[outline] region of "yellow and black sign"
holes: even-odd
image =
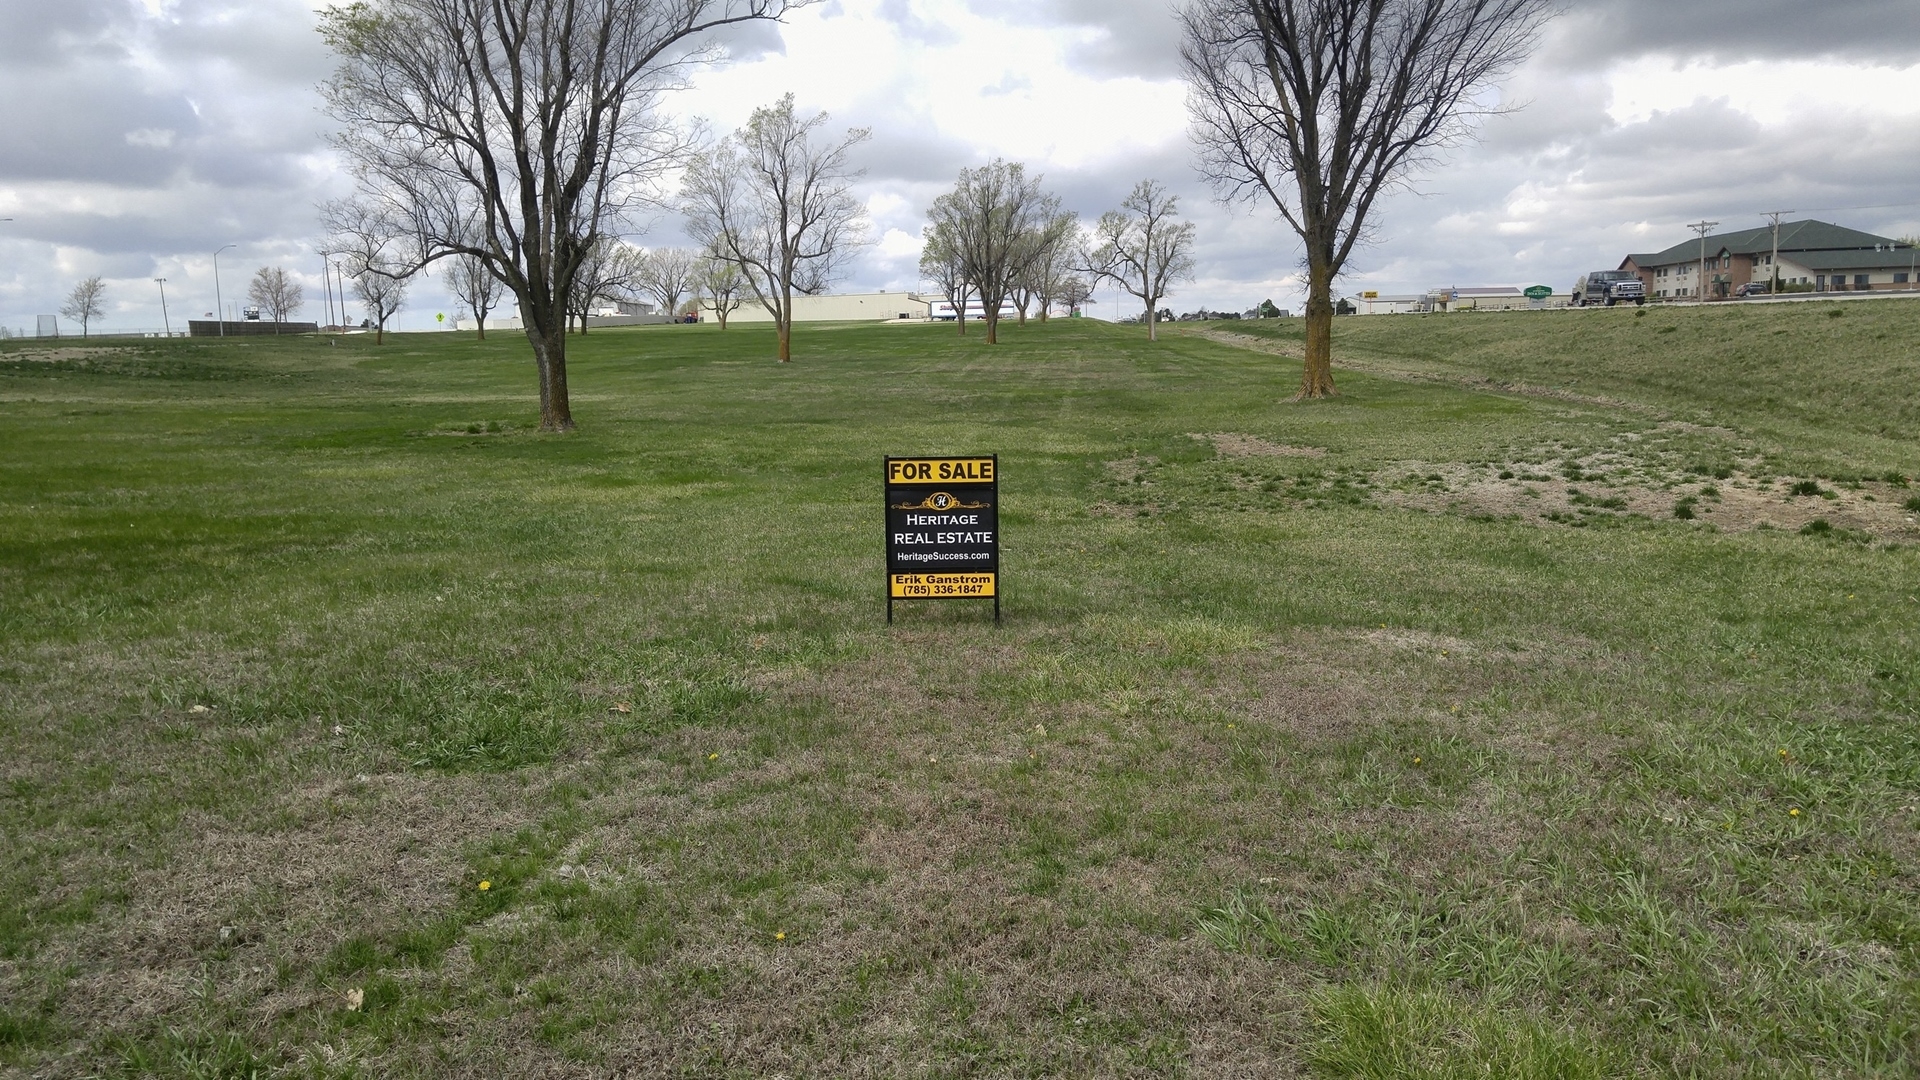
[[[1000,613],[999,592],[998,472],[997,456],[890,458],[885,459],[886,543],[889,622],[895,599],[993,599],[997,622]]]

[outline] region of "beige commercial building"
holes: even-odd
[[[876,292],[868,293],[793,297],[795,322],[864,321],[926,321],[930,316],[931,299],[912,293]],[[729,322],[750,323],[770,323],[773,318],[762,304],[750,297],[729,315]],[[711,301],[703,300],[700,309],[703,320],[712,320],[715,315]]]
[[[1684,241],[1660,252],[1628,255],[1619,268],[1637,273],[1652,299],[1730,299],[1749,283],[1769,284],[1777,274],[1785,292],[1867,292],[1910,291],[1920,287],[1920,251],[1896,240],[1819,221],[1782,222],[1777,237],[1769,226]]]

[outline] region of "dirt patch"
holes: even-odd
[[[13,353],[0,353],[0,362],[47,363],[82,362],[99,357],[118,357],[127,355],[134,350],[118,347],[55,347],[51,348],[32,347]]]
[[[1327,451],[1323,448],[1297,446],[1277,444],[1256,436],[1232,433],[1204,434],[1195,433],[1190,436],[1197,440],[1211,442],[1221,457],[1232,459],[1272,457],[1294,457],[1317,458],[1326,457]]]
[[[1799,477],[1758,477],[1738,469],[1710,479],[1661,468],[1616,450],[1570,458],[1499,464],[1395,462],[1377,489],[1377,499],[1386,504],[1427,511],[1514,518],[1540,524],[1587,525],[1623,517],[1697,521],[1730,532],[1772,528],[1794,532],[1822,521],[1838,535],[1908,543],[1920,541],[1920,515],[1904,507],[1911,490],[1879,481],[1845,485]]]

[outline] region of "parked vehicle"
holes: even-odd
[[[1759,281],[1761,282],[1749,282],[1740,286],[1734,293],[1735,298],[1742,298],[1752,296],[1763,296],[1771,293],[1769,282]]]
[[[1571,303],[1575,308],[1598,304],[1610,307],[1629,300],[1638,306],[1646,303],[1645,286],[1637,274],[1623,270],[1589,272],[1576,282],[1571,290]]]

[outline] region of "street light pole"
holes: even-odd
[[[229,244],[213,253],[213,257],[216,280],[216,316],[219,322],[219,336],[224,337],[225,312],[221,290],[217,255],[238,245]]]
[[[159,286],[163,309],[163,323],[165,327],[166,337],[171,338],[170,322],[164,289],[167,279],[163,277],[154,279]]]

